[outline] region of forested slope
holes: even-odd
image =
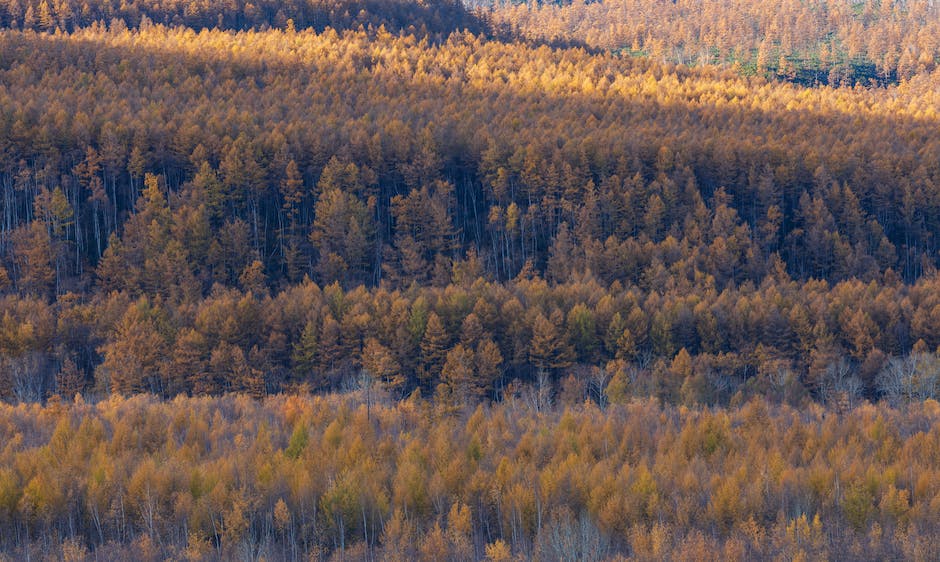
[[[940,58],[940,9],[935,2],[924,1],[764,0],[757,2],[745,0],[726,0],[703,3],[695,0],[672,0],[528,1],[502,0],[494,2],[476,0],[470,4],[488,7],[493,20],[525,37],[556,41],[575,41],[597,48],[622,51],[664,62],[723,65],[748,74],[761,74],[806,84],[887,84],[935,69]]]
[[[930,559],[938,550],[937,401],[940,390],[940,83],[937,4],[929,2],[615,0],[512,4],[352,0],[181,2],[174,0],[0,0],[0,558],[101,559],[598,559]]]
[[[54,391],[216,392],[242,389],[261,394],[291,387],[335,388],[364,371],[404,396],[417,386],[432,394],[448,378],[479,378],[477,396],[494,396],[511,380],[563,379],[574,365],[608,378],[627,369],[649,374],[660,395],[674,399],[690,373],[713,378],[725,399],[762,373],[789,371],[802,391],[824,400],[822,379],[849,369],[851,396],[883,396],[890,358],[937,349],[935,280],[939,207],[936,75],[925,73],[890,89],[804,88],[707,68],[691,69],[610,54],[509,44],[460,33],[439,44],[383,32],[201,32],[153,25],[141,30],[96,26],[67,35],[9,31],[0,36],[4,215],[0,237],[4,250],[4,397],[39,399]],[[689,357],[691,368],[672,368],[678,357]]]

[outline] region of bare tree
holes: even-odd
[[[605,369],[594,367],[590,371],[590,375],[588,381],[588,391],[591,398],[602,408],[606,408],[608,402],[605,390],[612,374]]]
[[[539,369],[534,384],[526,386],[523,392],[523,398],[534,411],[539,412],[547,411],[551,408],[553,403],[552,383],[549,373],[544,369]]]
[[[914,402],[936,397],[938,388],[938,377],[940,377],[940,358],[933,354],[927,353],[913,353],[905,357],[894,357],[889,360],[878,376],[878,386],[883,396],[894,404]]]
[[[854,366],[843,357],[839,357],[836,361],[828,365],[819,382],[819,390],[820,398],[827,403],[837,406],[842,409],[846,409],[852,407],[861,395],[863,388],[861,380],[856,376]]]
[[[542,560],[564,562],[595,561],[605,560],[609,558],[611,551],[609,540],[587,516],[583,514],[577,519],[569,507],[563,507],[555,510],[551,517],[549,524],[542,528],[537,539],[537,558]]]
[[[28,352],[23,354],[0,357],[0,393],[9,394],[10,398],[17,402],[41,402],[51,389],[54,378],[52,365],[46,354],[35,352]]]

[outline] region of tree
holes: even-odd
[[[503,357],[497,344],[490,339],[484,339],[477,345],[475,357],[475,365],[478,383],[481,392],[484,393],[491,391],[501,376],[501,369],[503,361]]]
[[[84,374],[69,357],[63,362],[62,366],[56,376],[56,391],[63,399],[70,400],[74,398],[85,390],[86,383]]]
[[[577,358],[580,362],[589,363],[596,360],[596,351],[599,343],[595,317],[593,312],[584,303],[578,303],[567,312],[566,327],[567,339],[572,345]]]
[[[320,363],[318,340],[318,336],[319,328],[314,320],[310,319],[305,324],[299,339],[294,344],[291,358],[293,363],[293,367],[294,375],[302,380],[307,379],[312,379]]]
[[[494,542],[486,545],[485,550],[486,559],[491,562],[506,562],[512,559],[511,551],[508,545],[503,540],[499,539]]]
[[[55,279],[54,259],[51,239],[48,231],[42,223],[37,220],[28,225],[20,226],[13,234],[13,246],[14,262],[18,271],[17,284],[24,293],[40,296],[45,296],[51,293]]]
[[[474,360],[475,355],[472,349],[466,347],[462,344],[458,344],[447,353],[441,376],[442,382],[450,386],[454,395],[463,401],[473,401],[479,398],[483,390],[478,379]]]
[[[372,260],[371,252],[373,232],[372,213],[373,204],[367,206],[357,196],[334,185],[329,180],[321,179],[319,186],[322,191],[315,207],[315,217],[310,238],[319,255],[317,269],[324,283],[330,283],[334,281],[362,281],[366,279]]]
[[[612,404],[626,404],[632,396],[641,395],[642,390],[636,386],[641,373],[636,366],[628,363],[622,359],[615,359],[607,364],[604,370],[611,375],[604,390],[605,397]]]
[[[383,345],[375,338],[367,338],[361,354],[362,366],[369,375],[389,392],[397,392],[401,390],[405,382],[400,366],[388,348]]]
[[[319,357],[319,366],[321,373],[328,373],[337,367],[344,355],[341,327],[332,314],[327,314],[324,318],[321,327],[320,336],[318,341]]]
[[[915,352],[905,357],[890,358],[878,377],[878,387],[885,397],[895,403],[919,401],[937,397],[940,386],[940,360],[933,354]]]
[[[414,189],[406,196],[397,195],[390,200],[391,211],[395,219],[395,231],[394,242],[399,254],[399,274],[403,285],[416,280],[427,280],[430,272],[428,265],[434,263],[435,259],[450,252],[454,246],[455,231],[452,224],[454,203],[453,197],[454,187],[446,182],[436,181],[431,186],[425,185],[418,189]]]
[[[299,168],[295,160],[291,159],[288,163],[285,172],[284,178],[281,182],[281,192],[284,200],[283,207],[289,223],[289,231],[292,232],[295,226],[298,221],[302,203],[305,195],[303,181]]]
[[[209,350],[209,344],[203,334],[194,329],[188,328],[180,331],[177,336],[172,355],[172,359],[168,365],[165,379],[168,383],[168,395],[172,396],[184,390],[188,391],[194,394],[210,394],[218,391],[219,387],[208,368]]]
[[[532,364],[540,370],[547,371],[564,368],[571,365],[573,357],[573,352],[563,337],[559,330],[562,320],[561,312],[556,309],[552,314],[552,321],[540,313],[536,317],[533,324],[531,345],[529,351],[529,357]]]
[[[259,386],[258,379],[261,374],[255,371],[250,364],[242,347],[222,341],[211,352],[208,364],[208,369],[215,387],[212,392],[241,391],[248,391],[257,394],[262,390]]]
[[[40,29],[44,31],[50,32],[54,30],[56,26],[50,7],[47,0],[40,0],[38,7],[38,21]]]
[[[567,223],[562,223],[554,239],[550,250],[550,254],[546,271],[547,279],[557,282],[563,282],[569,280],[572,273],[575,269],[576,265],[575,257],[579,249],[572,239]]]
[[[428,315],[424,334],[420,344],[422,361],[422,369],[419,374],[424,385],[430,386],[432,382],[439,379],[445,362],[450,339],[439,316],[432,310]]]
[[[168,358],[167,340],[161,332],[159,326],[161,311],[158,307],[154,307],[146,297],[142,297],[127,309],[114,328],[113,338],[98,350],[105,359],[98,368],[98,380],[112,392],[122,394],[141,392],[163,393],[165,389],[165,382],[162,376],[164,371],[163,364]]]
[[[264,296],[267,292],[267,280],[264,271],[264,267],[261,261],[256,259],[245,267],[239,277],[239,283],[245,291],[249,291],[258,296]]]
[[[460,334],[460,343],[470,347],[476,346],[486,335],[482,324],[476,314],[471,312],[466,317],[462,323]]]

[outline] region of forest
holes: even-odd
[[[796,0],[726,0],[704,3],[691,0],[656,1],[644,0],[613,0],[556,2],[505,0],[473,0],[472,5],[497,5],[493,20],[524,37],[581,44],[681,64],[708,64],[732,67],[746,74],[765,74],[805,84],[887,84],[935,69],[940,53],[940,7],[935,2],[910,0],[857,1]]]
[[[817,406],[800,410],[758,399],[724,409],[691,409],[644,398],[600,404],[569,393],[558,409],[540,409],[534,397],[521,392],[458,414],[445,405],[414,398],[390,404],[373,403],[360,391],[339,396],[279,395],[257,401],[244,394],[162,401],[151,395],[113,396],[97,403],[52,401],[47,404],[0,405],[0,536],[11,560],[45,555],[56,560],[250,560],[339,559],[362,560],[627,560],[775,560],[931,560],[938,550],[940,404],[931,399],[903,408],[868,404],[841,413]]]
[[[0,558],[111,559],[661,559],[930,559],[940,501],[931,479],[940,372],[940,9],[933,1],[665,1],[235,0],[220,2],[153,0],[0,0]]]

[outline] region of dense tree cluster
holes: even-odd
[[[602,410],[572,393],[570,407],[545,409],[524,392],[497,405],[455,413],[432,403],[412,400],[389,406],[359,395],[315,397],[279,396],[260,402],[245,397],[181,398],[163,403],[150,397],[114,398],[96,404],[0,405],[0,547],[16,558],[94,559],[268,559],[507,560],[515,556],[554,560],[604,560],[627,556],[634,560],[867,559],[929,559],[938,551],[940,478],[935,460],[940,442],[940,406],[932,400],[903,409],[866,405],[840,414],[815,408],[801,412],[759,400],[721,411],[658,406],[654,401],[634,401]]]
[[[854,375],[850,396],[885,396],[880,382],[890,359],[937,351],[936,241],[940,232],[940,141],[936,133],[937,76],[929,73],[888,89],[801,88],[713,70],[669,66],[615,55],[507,44],[458,33],[440,45],[383,32],[221,32],[152,26],[136,31],[95,26],[68,35],[10,31],[0,35],[3,222],[3,372],[0,391],[6,399],[42,399],[60,388],[166,395],[242,390],[260,395],[298,385],[335,390],[364,373],[404,396],[416,388],[433,394],[441,383],[461,397],[496,397],[511,380],[558,382],[579,369],[649,373],[655,382],[642,390],[668,399],[723,401],[769,373],[793,372],[797,387],[821,400],[831,394],[820,380],[843,363]],[[690,369],[671,369],[680,356],[691,360]]]
[[[867,0],[859,1],[835,0],[730,0],[707,2],[692,0],[653,1],[649,0],[552,1],[478,0],[470,4],[489,6],[492,19],[515,30],[524,37],[561,42],[577,42],[603,49],[625,50],[636,55],[647,55],[661,61],[690,64],[723,64],[753,73],[766,74],[810,84],[817,82],[833,84],[886,83],[935,69],[940,59],[940,7],[935,2]]]
[[[653,287],[604,285],[592,277],[556,285],[534,276],[500,284],[473,276],[481,264],[472,257],[453,266],[453,282],[443,287],[344,290],[337,282],[322,288],[309,280],[274,294],[268,292],[253,262],[238,279],[243,288],[214,287],[207,296],[178,302],[173,294],[134,295],[116,291],[87,300],[69,292],[53,304],[34,297],[4,296],[0,340],[4,368],[0,375],[0,395],[9,400],[40,400],[52,394],[150,392],[162,396],[243,391],[257,396],[289,389],[322,391],[377,386],[400,398],[416,391],[456,403],[499,397],[520,381],[537,381],[559,391],[568,386],[601,389],[613,381],[623,396],[655,396],[667,402],[724,404],[738,396],[762,395],[796,404],[810,398],[837,405],[865,398],[904,402],[940,396],[936,351],[940,343],[940,281],[935,275],[908,286],[889,273],[880,281],[797,282],[781,271],[761,284],[718,289],[713,278],[679,284],[659,266],[660,278],[647,280]],[[149,215],[142,209],[133,220]]]

